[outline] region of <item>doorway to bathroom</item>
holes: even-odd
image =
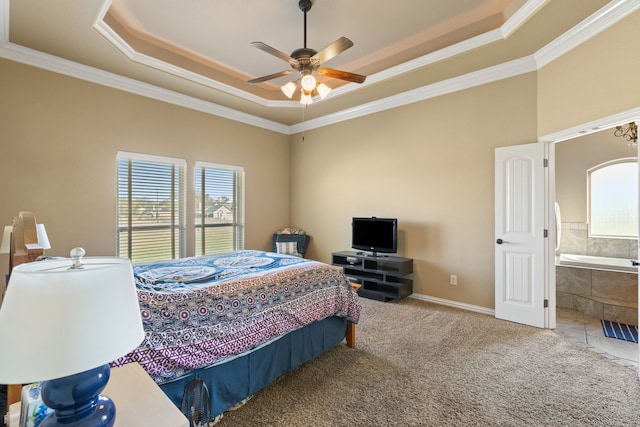
[[[582,248],[586,252],[595,253],[599,251],[608,255],[621,254],[637,260],[638,252],[638,239],[624,239],[624,241],[611,241],[590,237],[587,225],[587,194],[586,183],[573,187],[576,179],[586,181],[586,164],[579,167],[584,171],[578,173],[569,171],[577,165],[567,165],[567,157],[571,163],[579,158],[583,162],[589,157],[579,152],[593,151],[597,154],[602,151],[615,153],[608,156],[618,158],[633,157],[638,158],[638,148],[629,147],[628,142],[613,134],[616,126],[633,122],[637,124],[640,117],[640,107],[616,115],[607,117],[569,129],[541,137],[540,142],[550,144],[552,169],[550,174],[552,186],[546,194],[546,203],[549,217],[555,217],[554,207],[556,200],[560,206],[561,218],[560,237],[557,254]],[[555,263],[550,266],[553,285],[558,301],[556,315],[558,322],[556,331],[588,347],[593,348],[620,363],[637,368],[639,359],[638,344],[602,337],[601,332],[600,319],[561,307],[575,302],[575,297],[566,294],[581,292],[589,279],[584,277],[594,272],[558,272]],[[624,309],[607,307],[607,315],[614,312],[635,325],[638,325],[638,275],[626,276],[626,283],[620,288],[610,291],[623,293]],[[599,301],[589,302],[585,298],[577,303],[588,309],[593,309],[604,316],[605,306],[598,306]],[[577,328],[576,316],[580,317],[581,328]],[[618,300],[615,305],[620,305],[618,296],[610,299]],[[579,282],[574,281],[576,274]],[[593,158],[592,164],[598,160]],[[603,275],[600,271],[596,275]]]
[[[555,144],[555,192],[557,233],[556,256],[556,308],[572,310],[589,317],[634,325],[638,325],[638,273],[631,260],[638,260],[637,217],[638,198],[637,147],[623,137],[615,136],[615,127],[600,130]],[[593,228],[604,221],[589,219],[597,217],[597,200],[600,195],[609,198],[608,206],[614,206],[619,201],[628,203],[608,214],[605,233]],[[606,173],[609,184],[600,190],[595,186],[595,179]],[[625,180],[614,185],[616,177],[626,172]],[[623,227],[625,216],[633,222],[628,227]],[[591,174],[593,174],[594,184],[590,186]]]

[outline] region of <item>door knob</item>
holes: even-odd
[[[496,241],[497,244],[500,244],[507,243],[502,240],[503,239],[498,238]]]

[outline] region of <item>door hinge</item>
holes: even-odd
[[[544,308],[548,308],[548,299],[545,299],[543,304]]]
[[[544,158],[543,161],[543,167],[548,167],[549,163],[547,158]]]
[[[548,229],[544,229],[543,236],[544,238],[548,238]]]

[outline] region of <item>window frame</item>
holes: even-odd
[[[182,258],[186,256],[186,175],[187,163],[185,159],[122,151],[118,151],[116,158],[117,189],[116,194],[116,255],[129,258],[133,262],[147,262],[168,259],[163,257],[156,259],[151,257],[138,260],[134,259],[135,251],[133,247],[133,232],[138,231],[158,229],[177,231],[177,239],[175,233],[171,233],[171,245],[168,250],[171,254],[171,259]],[[134,163],[142,164],[149,163],[170,165],[171,169],[171,190],[172,195],[171,202],[172,206],[169,225],[146,226],[133,224],[133,203],[132,178],[131,171]],[[127,175],[126,179],[127,191],[127,225],[122,227],[120,223],[121,201],[121,161],[127,161]],[[127,245],[127,254],[121,254],[121,235],[124,231],[126,233]],[[177,172],[178,182],[173,181]],[[160,212],[155,212],[157,218]],[[175,204],[177,199],[177,207]]]
[[[625,157],[605,162],[588,169],[587,172],[587,205],[588,227],[588,236],[592,238],[603,238],[626,239],[638,239],[638,231],[635,235],[627,234],[617,234],[613,233],[609,234],[597,234],[593,232],[593,227],[592,198],[592,174],[595,172],[600,171],[606,168],[621,164],[632,164],[636,166],[636,175],[634,183],[637,185],[640,171],[640,167],[638,165],[638,157]],[[640,213],[638,207],[636,202],[636,213]],[[636,187],[636,198],[638,198],[638,190]],[[636,228],[638,221],[636,217]]]
[[[224,164],[201,161],[196,161],[194,167],[193,179],[194,187],[194,202],[193,207],[194,229],[194,254],[198,256],[219,253],[244,249],[245,239],[244,202],[245,191],[244,186],[244,167]],[[230,222],[213,224],[206,224],[206,206],[204,202],[199,207],[197,206],[198,200],[204,200],[207,195],[206,190],[206,170],[217,170],[233,172],[233,188],[231,189],[234,207],[233,214],[233,218]],[[232,247],[217,251],[211,252],[207,252],[206,234],[200,231],[204,229],[222,227],[227,227],[232,226]],[[198,172],[202,169],[203,173]]]

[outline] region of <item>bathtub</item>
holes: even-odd
[[[602,270],[628,272],[638,273],[638,266],[632,264],[632,260],[628,259],[584,255],[566,254],[562,254],[557,258],[556,265],[561,266],[566,266],[586,268]]]

